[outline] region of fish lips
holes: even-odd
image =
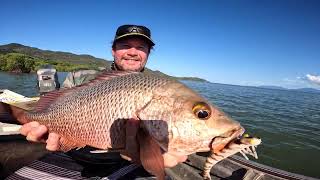
[[[238,128],[240,129],[230,131],[223,134],[223,135],[213,138],[213,139],[211,143],[211,150],[214,152],[220,151],[222,149],[228,144],[233,141],[239,138],[245,131],[246,130],[242,127]]]

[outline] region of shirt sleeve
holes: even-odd
[[[95,78],[99,73],[99,71],[93,70],[79,70],[81,71],[70,72],[67,76],[64,82],[63,83],[62,87],[65,88],[70,88],[81,85],[82,84],[86,83]]]

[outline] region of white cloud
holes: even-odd
[[[320,76],[318,76],[307,74],[306,76],[308,81],[309,81],[315,84],[320,85]]]

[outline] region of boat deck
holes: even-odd
[[[77,166],[73,159],[60,154],[48,152],[45,148],[45,144],[37,143],[33,143],[26,141],[24,136],[19,135],[19,125],[0,123],[0,154],[1,152],[0,161],[0,180],[10,175],[16,175],[17,170],[20,169],[18,172],[21,172],[21,169],[32,167],[40,163],[46,163],[48,167],[62,166],[67,172],[69,169],[69,165],[71,169]],[[211,171],[211,176],[213,180],[227,179],[264,180],[294,179],[299,180],[305,179],[309,180],[313,180],[317,179],[284,171],[247,160],[238,156],[234,155],[220,162],[213,167]],[[191,180],[202,179],[200,174],[205,161],[206,153],[198,153],[189,156],[188,160],[184,163],[179,164],[173,168],[167,168],[166,173],[171,179],[182,180]],[[77,167],[77,177],[81,178],[82,171],[84,171],[84,167]],[[94,166],[94,169],[99,168],[99,166]]]

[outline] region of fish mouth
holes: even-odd
[[[221,135],[214,138],[213,139],[211,145],[211,149],[214,151],[218,151],[222,149],[228,144],[233,141],[239,138],[245,131],[245,129],[244,128],[240,126],[238,129],[235,129],[227,132]]]

